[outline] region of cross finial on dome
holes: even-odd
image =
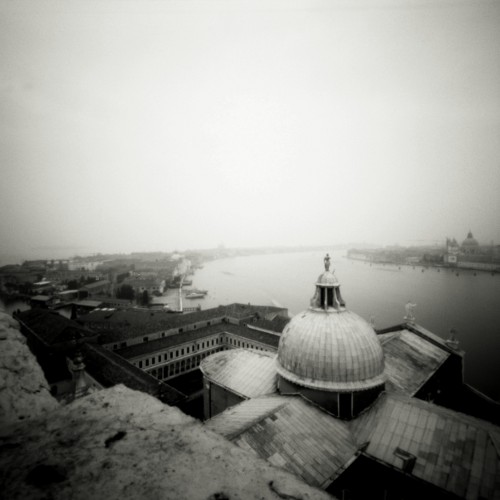
[[[329,271],[330,265],[330,257],[328,252],[324,258],[324,262],[325,270],[328,271]]]

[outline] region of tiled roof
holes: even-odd
[[[298,397],[270,396],[251,399],[232,407],[205,423],[206,427],[226,437],[243,448],[251,450],[259,456],[294,473],[311,485],[326,487],[357,452],[433,485],[461,498],[474,499],[481,498],[500,499],[500,428],[482,420],[413,398],[396,394],[382,393],[374,404],[353,421],[343,422]]]
[[[123,357],[130,359],[146,354],[151,353],[174,346],[204,338],[208,336],[220,333],[231,333],[247,339],[262,343],[277,348],[279,340],[279,337],[273,334],[250,329],[246,327],[227,323],[222,323],[180,333],[162,338],[126,347],[117,351]]]
[[[437,370],[450,356],[450,352],[433,343],[427,341],[423,338],[405,329],[395,332],[382,334],[378,336],[381,342],[385,357],[385,372],[388,378],[387,387],[396,391],[402,391],[409,395],[414,395],[419,389]]]
[[[206,427],[223,435],[242,448],[252,451],[272,464],[280,467],[300,477],[310,485],[326,488],[335,477],[337,471],[354,456],[358,448],[345,422],[336,419],[299,397],[268,396],[248,400],[223,412],[205,423]]]
[[[99,307],[102,303],[102,301],[94,300],[89,300],[86,299],[82,300],[76,301],[73,303],[77,306],[84,307],[95,307],[95,308]]]
[[[463,498],[481,498],[496,499],[500,498],[500,428],[484,421],[413,398],[392,394],[383,394],[374,406],[351,423],[351,429],[359,444],[368,443],[364,453],[394,467],[403,469],[405,458],[414,461],[413,465],[406,469],[407,473]]]
[[[110,285],[110,282],[107,280],[100,280],[90,283],[87,284],[81,287],[81,289],[88,290],[88,289],[101,288],[99,287]]]
[[[252,326],[255,327],[275,332],[282,333],[284,328],[289,322],[291,318],[287,318],[280,316],[275,316],[272,320],[264,319],[260,319],[254,322],[252,322]]]
[[[92,337],[97,334],[83,327],[77,323],[64,317],[53,311],[42,309],[31,309],[20,313],[16,315],[16,319],[35,333],[46,345],[50,346],[57,343],[66,342],[86,337]]]
[[[99,345],[86,343],[82,347],[83,356],[86,367],[86,371],[105,387],[110,387],[117,384],[123,384],[132,389],[148,393],[158,398],[167,404],[174,405],[185,399],[186,396],[167,384],[159,381],[150,375],[131,364],[113,352],[103,348]]]
[[[274,315],[287,310],[277,307],[237,304],[233,304],[226,306],[221,306],[214,308],[182,314],[177,314],[159,310],[135,309],[108,311],[94,311],[79,318],[79,322],[87,324],[91,327],[92,323],[103,323],[109,325],[111,331],[102,332],[103,343],[108,343],[121,341],[155,332],[183,327],[187,325],[224,317],[240,320],[266,317],[266,315]]]
[[[233,349],[214,354],[203,360],[200,366],[202,372],[209,380],[246,398],[250,398],[277,392],[276,382],[275,354],[263,351],[256,351],[241,349]]]
[[[285,328],[281,337],[277,365],[278,374],[299,385],[315,389],[335,391],[354,390],[362,390],[381,385],[384,381],[384,360],[382,348],[374,330],[363,318],[348,310],[330,312],[310,309],[296,315]]]

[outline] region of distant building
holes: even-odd
[[[161,280],[156,278],[125,278],[121,284],[131,286],[134,290],[136,298],[138,297],[146,291],[150,295],[157,294],[163,294],[165,287],[165,280]]]
[[[90,298],[97,295],[108,294],[111,288],[111,283],[107,280],[99,280],[85,285],[80,288],[80,298],[86,298],[86,297]]]
[[[458,257],[460,252],[460,248],[456,240],[457,239],[452,239],[446,238],[446,252],[444,256],[444,263],[452,266],[456,266],[458,261]]]
[[[480,247],[478,242],[473,236],[472,232],[470,231],[469,231],[467,236],[462,243],[461,248],[462,253],[467,256],[472,255],[476,255],[480,253]]]

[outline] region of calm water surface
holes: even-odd
[[[454,271],[441,269],[405,266],[379,265],[350,260],[334,252],[332,261],[347,307],[368,320],[373,316],[377,329],[401,323],[405,314],[404,305],[410,300],[417,304],[415,311],[416,322],[444,338],[448,338],[450,327],[457,330],[461,348],[465,350],[465,380],[472,385],[495,399],[500,401],[500,276],[461,270],[458,277]],[[189,305],[201,304],[203,308],[236,302],[287,306],[291,316],[307,308],[315,289],[314,282],[323,271],[323,252],[304,252],[298,253],[250,256],[218,260],[208,263],[193,276],[193,287],[210,291],[205,299],[189,301]]]

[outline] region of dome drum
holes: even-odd
[[[342,419],[349,420],[357,416],[375,401],[384,388],[383,384],[371,388],[356,392],[348,391],[344,392],[338,391],[327,392],[322,390],[318,390],[300,386],[281,376],[278,376],[278,387],[280,394],[287,395],[300,394],[306,399],[316,404],[334,416]]]

